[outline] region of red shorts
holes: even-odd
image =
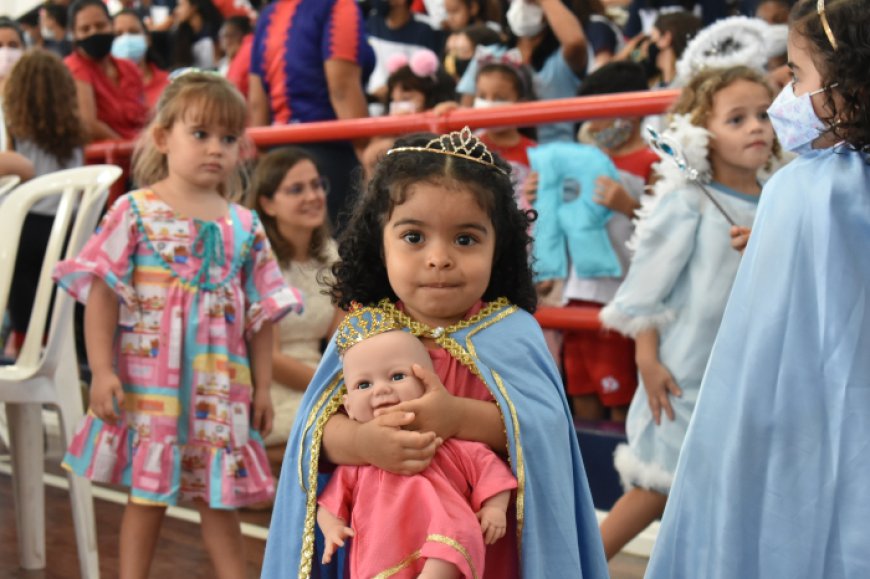
[[[634,341],[612,331],[568,331],[564,333],[562,354],[566,381],[566,390],[569,396],[597,394],[603,405],[608,407],[626,406],[630,403],[637,386],[637,373]],[[577,300],[570,300],[567,306],[602,309],[602,304]]]

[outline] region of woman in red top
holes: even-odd
[[[64,60],[75,79],[80,114],[91,141],[108,139],[127,140],[134,138],[145,124],[147,119],[147,110],[144,100],[144,89],[141,75],[136,65],[127,60],[113,58],[110,53],[114,37],[111,20],[106,7],[101,0],[77,0],[70,6],[70,24],[76,50]]]
[[[123,9],[114,16],[113,23],[114,39],[111,53],[114,58],[130,60],[138,67],[144,86],[145,102],[149,111],[154,110],[156,103],[169,81],[169,75],[159,64],[151,47],[151,37],[141,17],[134,9]]]

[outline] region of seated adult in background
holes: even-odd
[[[299,148],[285,147],[272,151],[260,159],[255,171],[247,205],[258,212],[286,282],[302,292],[304,303],[303,314],[282,319],[274,335],[272,400],[275,413],[272,432],[265,440],[267,447],[285,444],[303,394],[321,358],[321,344],[332,335],[342,316],[342,312],[333,306],[325,285],[331,267],[338,257],[335,243],[330,236],[326,213],[327,182],[320,174],[312,158]]]
[[[123,9],[113,17],[113,28],[115,36],[112,46],[112,55],[116,58],[129,60],[137,66],[141,75],[144,87],[145,102],[149,110],[153,110],[161,94],[169,82],[168,73],[161,67],[162,63],[151,48],[151,35],[139,13],[132,9]]]
[[[363,86],[374,65],[374,53],[368,44],[361,12],[355,0],[277,0],[263,9],[257,23],[252,50],[248,97],[252,126],[357,118],[367,116],[367,106]],[[337,219],[352,188],[351,177],[358,165],[355,149],[361,154],[367,140],[362,139],[351,144],[345,141],[311,144],[304,147],[316,160],[323,173],[330,179],[332,190],[327,200],[330,219],[339,229],[341,224]]]
[[[42,40],[43,42],[42,47],[56,54],[61,57],[67,57],[73,50],[72,44],[68,38],[68,21],[67,6],[54,3],[46,3],[42,8],[40,12],[40,27]]]
[[[113,57],[111,53],[114,36],[108,10],[101,0],[75,0],[68,11],[75,49],[64,61],[75,79],[79,112],[90,141],[109,139],[120,140],[129,140],[134,138],[147,122],[147,109],[144,99],[144,87],[139,69],[130,61]]]
[[[219,40],[220,48],[224,55],[223,65],[219,67],[220,72],[232,83],[233,83],[246,98],[248,94],[248,77],[250,72],[251,50],[253,43],[253,30],[250,19],[245,16],[233,16],[225,21],[219,32]]]
[[[206,70],[215,69],[217,62],[216,52],[218,32],[223,23],[224,18],[211,0],[179,0],[173,12],[175,27],[171,35],[171,68],[194,67]]]
[[[0,151],[7,151],[6,126],[4,120],[2,102],[3,87],[12,69],[23,54],[25,49],[25,41],[23,32],[16,22],[5,16],[0,16]],[[13,156],[6,160],[10,167],[19,165]],[[8,172],[18,174],[17,170]]]

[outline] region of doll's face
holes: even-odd
[[[377,415],[379,410],[390,408],[398,403],[419,398],[423,393],[423,383],[412,373],[412,365],[417,364],[428,369],[432,368],[431,360],[422,342],[407,332],[395,330],[368,338],[346,350],[343,358],[344,378],[348,393],[344,399],[345,407],[350,418],[359,422],[368,422]]]

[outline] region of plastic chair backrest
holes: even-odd
[[[23,222],[30,208],[39,200],[53,196],[61,196],[44,257],[25,340],[16,362],[16,366],[31,368],[40,372],[52,372],[57,361],[60,344],[57,333],[71,324],[72,302],[65,292],[57,291],[46,349],[42,350],[43,337],[49,312],[49,304],[53,287],[52,272],[61,255],[66,241],[65,258],[73,257],[79,252],[94,230],[107,197],[109,188],[123,172],[120,168],[110,165],[95,165],[56,172],[36,178],[14,189],[0,206],[0,230],[8,241],[0,247],[0,280],[10,280],[0,285],[0,311],[5,311]],[[67,241],[70,226],[72,230]]]
[[[2,202],[3,196],[14,188],[20,182],[20,178],[16,175],[6,175],[1,177],[0,178],[0,202]]]

